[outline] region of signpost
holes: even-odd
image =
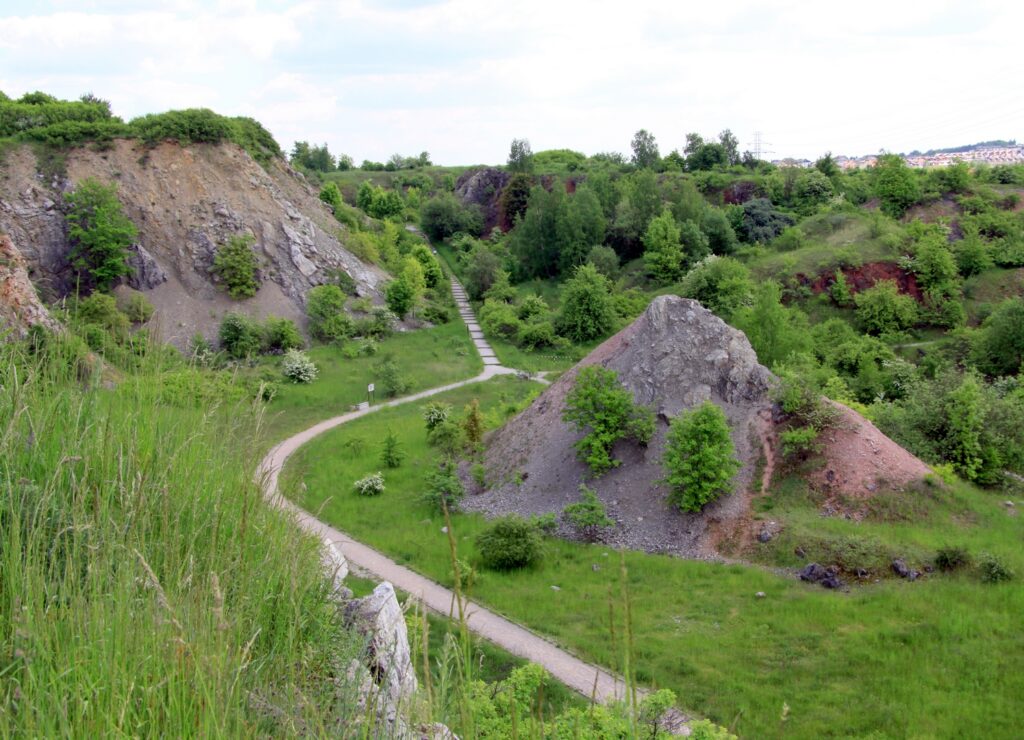
[[[375,389],[375,383],[370,383],[367,388],[368,398],[369,403],[372,404],[373,402],[373,396]]]

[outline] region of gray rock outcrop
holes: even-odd
[[[484,233],[488,232],[499,224],[500,215],[499,210],[500,196],[511,177],[508,172],[494,168],[486,167],[465,172],[461,175],[456,183],[455,193],[464,204],[479,206],[484,218]]]
[[[774,378],[759,362],[746,337],[696,302],[674,296],[657,297],[635,322],[605,342],[546,390],[531,406],[488,438],[485,465],[492,488],[480,495],[467,497],[463,505],[466,509],[495,514],[514,512],[519,514],[560,513],[565,506],[578,500],[578,486],[584,481],[597,492],[617,525],[604,534],[604,542],[643,550],[693,556],[714,556],[717,539],[747,516],[755,466],[761,454],[761,439],[770,424],[771,401],[768,394]],[[707,399],[716,403],[728,418],[741,469],[734,480],[733,491],[706,507],[700,514],[683,513],[668,505],[661,459],[669,420],[684,410],[695,407]],[[623,463],[594,481],[572,446],[582,435],[561,419],[565,401],[581,367],[597,364],[617,372],[620,383],[633,394],[635,402],[650,406],[657,414],[656,433],[647,448],[623,440],[612,452]],[[564,521],[558,526],[561,536],[576,536]]]
[[[331,280],[335,271],[346,271],[356,282],[358,292],[378,302],[386,273],[359,260],[344,247],[348,235],[306,181],[282,161],[270,161],[264,169],[242,149],[232,144],[182,146],[170,142],[151,147],[130,140],[118,140],[103,152],[88,147],[71,150],[66,157],[66,174],[44,177],[30,148],[19,146],[5,153],[3,178],[0,182],[0,233],[9,233],[21,250],[33,282],[49,302],[73,290],[63,195],[88,176],[117,185],[119,197],[140,234],[131,251],[129,286],[144,291],[157,310],[150,328],[163,339],[182,346],[195,331],[213,337],[225,312],[239,311],[261,319],[272,313],[305,324],[304,297],[311,287]],[[240,301],[229,298],[211,271],[217,249],[235,235],[251,234],[259,261],[260,288],[255,297]]]

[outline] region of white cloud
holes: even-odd
[[[79,4],[58,0],[45,9],[0,17],[0,66],[6,93],[43,89],[69,96],[89,90],[110,100],[123,116],[197,104],[262,120],[288,148],[296,138],[324,142],[359,159],[428,150],[442,163],[502,161],[512,136],[529,136],[534,148],[571,147],[586,151],[627,149],[632,132],[643,126],[656,134],[664,152],[681,145],[687,130],[712,135],[729,126],[745,144],[760,129],[780,155],[815,156],[826,150],[854,153],[951,145],[987,138],[1023,136],[1024,109],[1015,92],[1024,64],[1017,47],[1024,11],[1018,3],[1001,0],[938,0],[928,5],[872,0],[842,5],[809,1],[705,3],[523,0],[515,3],[460,0],[416,4],[315,0],[298,3],[246,0]]]

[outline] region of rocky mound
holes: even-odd
[[[771,419],[770,372],[760,365],[746,337],[694,301],[673,296],[656,298],[640,318],[603,344],[546,390],[532,405],[489,438],[485,462],[490,490],[464,500],[464,508],[494,514],[513,512],[525,515],[559,511],[579,499],[578,485],[586,479],[618,524],[604,539],[610,544],[689,556],[712,555],[716,530],[740,522],[749,511],[749,491],[756,487],[754,472]],[[732,436],[742,467],[735,480],[734,491],[711,504],[700,514],[684,514],[666,504],[667,488],[659,483],[665,474],[660,464],[669,419],[710,399],[722,408],[730,421]],[[651,406],[657,414],[656,434],[646,449],[630,442],[619,442],[613,453],[623,464],[594,481],[589,481],[588,468],[577,460],[573,444],[581,435],[561,419],[565,399],[581,366],[598,365],[617,371],[620,381],[639,403]],[[563,523],[560,533],[570,534]]]
[[[43,176],[32,150],[24,146],[5,153],[0,181],[0,232],[9,233],[24,255],[32,279],[48,301],[61,297],[72,288],[62,195],[87,176],[116,183],[127,213],[140,230],[132,261],[135,271],[128,283],[146,293],[158,311],[154,324],[164,339],[181,344],[196,330],[213,337],[224,313],[237,310],[261,318],[272,313],[304,324],[304,296],[310,287],[328,280],[330,271],[341,268],[354,278],[361,294],[375,297],[387,274],[362,262],[343,247],[344,232],[312,188],[282,161],[271,161],[265,170],[241,148],[231,144],[182,146],[171,142],[152,147],[134,141],[120,140],[104,151],[81,147],[66,154],[65,175]],[[210,271],[216,249],[233,235],[252,233],[261,263],[261,287],[255,298],[233,301],[213,282]]]
[[[865,499],[880,491],[907,490],[931,472],[927,465],[878,430],[871,422],[852,410],[838,403],[833,403],[840,415],[834,426],[821,435],[823,467],[810,476],[812,486],[837,500]]]
[[[53,331],[58,331],[60,326],[41,302],[29,277],[24,259],[7,234],[0,234],[0,339],[5,337],[24,338],[31,326],[40,325]]]

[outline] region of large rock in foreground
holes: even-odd
[[[463,508],[494,514],[514,512],[526,515],[559,511],[579,498],[578,487],[585,479],[607,506],[609,515],[619,523],[604,538],[610,544],[695,557],[714,555],[716,540],[749,515],[749,492],[755,488],[754,471],[771,424],[771,373],[757,361],[756,355],[745,336],[694,301],[673,296],[656,298],[640,318],[601,345],[545,391],[531,406],[490,437],[485,460],[490,490],[466,499]],[[733,491],[706,507],[701,514],[685,514],[667,505],[667,488],[659,482],[666,474],[660,464],[669,419],[707,400],[715,402],[727,415],[741,468],[734,481]],[[613,370],[638,403],[651,406],[657,414],[656,432],[647,449],[628,441],[618,443],[612,453],[623,464],[593,482],[586,466],[578,461],[572,444],[582,435],[562,420],[564,403],[581,366],[598,365]]]

